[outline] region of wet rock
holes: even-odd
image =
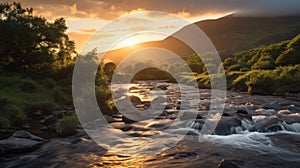
[[[10,137],[6,139],[2,140],[0,140],[0,151],[5,154],[8,153],[22,153],[32,151],[41,147],[43,143],[43,139],[34,135],[33,135],[26,131],[20,130],[22,131],[17,131]]]
[[[108,123],[117,122],[117,120],[110,116],[106,115],[104,115],[105,118]]]
[[[222,115],[224,117],[228,117],[232,115],[229,114],[224,112]]]
[[[263,132],[271,132],[278,131],[282,130],[282,121],[278,118],[274,116],[270,117],[266,117],[265,119],[260,120],[257,122],[255,124],[249,131],[254,132],[254,131]]]
[[[233,133],[232,130],[233,127],[240,127],[241,125],[241,120],[237,117],[222,117],[217,126],[214,132],[216,133],[214,134],[221,135],[229,135]]]
[[[245,110],[237,110],[236,112],[237,116],[238,116],[242,119],[246,119],[247,120],[252,121],[252,116]]]
[[[260,108],[256,110],[255,111],[256,115],[257,114],[271,116],[276,114],[276,111],[273,109],[268,109]]]
[[[290,110],[280,110],[276,113],[280,115],[285,115],[292,114]]]
[[[57,121],[57,118],[52,115],[50,115],[46,117],[40,121],[40,123],[45,125],[49,125]]]
[[[233,161],[229,160],[224,160],[224,159],[219,163],[218,168],[239,168]]]
[[[129,98],[133,105],[135,106],[139,104],[142,104],[142,102],[140,98],[136,96],[129,96]]]
[[[168,85],[159,85],[156,87],[162,90],[167,90],[168,89]]]
[[[278,118],[287,124],[300,123],[300,115],[290,114],[288,115],[282,115],[278,116]]]
[[[41,141],[37,141],[28,139],[20,138],[10,137],[12,138],[10,138],[3,140],[0,141],[0,148],[2,148],[2,153],[22,153],[32,151],[36,149],[37,149],[42,146],[43,142]]]
[[[180,115],[180,119],[183,120],[198,119],[203,119],[203,118],[200,114],[199,112],[191,112],[187,111],[183,113],[181,117]]]
[[[122,116],[123,123],[124,121],[127,125],[127,123],[132,123],[136,122],[136,121],[128,118],[124,116]]]
[[[17,131],[13,133],[12,137],[18,138],[22,138],[27,139],[38,141],[43,141],[43,139],[37,136],[33,135],[30,133],[26,131],[22,130],[18,131]]]

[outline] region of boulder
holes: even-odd
[[[263,132],[271,132],[278,131],[282,130],[282,121],[278,118],[274,116],[270,117],[266,117],[265,119],[260,120],[257,122],[255,124],[250,130],[249,128],[249,131],[254,132],[254,131]]]
[[[233,131],[232,133],[232,128],[237,127],[241,127],[241,120],[237,117],[222,117],[217,126],[214,132],[215,134],[220,135],[229,135],[234,133]]]
[[[43,139],[37,136],[33,135],[32,134],[28,132],[23,130],[19,130],[19,131],[14,132],[12,136],[12,137],[16,138],[31,139],[29,140],[39,141],[43,141]]]
[[[237,110],[236,112],[237,116],[241,118],[241,119],[245,119],[251,121],[252,121],[252,116],[245,110]]]
[[[22,153],[32,151],[42,146],[43,142],[43,139],[30,133],[26,131],[21,130],[19,131],[14,132],[12,136],[6,139],[2,140],[0,140],[0,153],[5,153],[3,154],[12,153]]]
[[[28,139],[14,137],[10,137],[10,138],[3,140],[0,141],[0,147],[2,150],[1,152],[5,154],[6,153],[22,153],[32,151],[37,149],[42,146],[43,142],[41,141],[39,141]]]
[[[133,105],[135,106],[139,104],[142,104],[142,102],[140,98],[136,96],[129,96],[129,98]]]

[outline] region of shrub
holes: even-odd
[[[72,98],[70,98],[62,91],[61,87],[56,86],[56,88],[55,86],[52,90],[52,93],[56,102],[60,104],[66,104],[70,103],[70,99]]]
[[[3,97],[0,97],[0,128],[8,128],[12,126],[12,125],[16,125],[24,122],[24,121],[26,117],[25,115],[20,108],[17,107],[12,105],[11,101],[7,98]]]
[[[44,101],[46,102],[33,102],[27,103],[25,104],[25,108],[24,108],[26,113],[29,114],[31,114],[33,112],[40,111],[44,114],[51,114],[56,107],[56,104],[52,103],[54,102],[50,102]]]
[[[29,79],[25,79],[24,82],[23,80],[19,87],[21,91],[28,93],[32,93],[36,91],[37,89],[36,83],[33,81]]]
[[[49,89],[53,89],[56,85],[56,83],[53,79],[49,78],[46,78],[42,80],[44,81],[40,82],[47,87]]]
[[[68,136],[72,135],[76,133],[77,127],[79,123],[79,122],[76,116],[64,116],[63,118],[59,120],[59,125],[57,131],[61,136]]]

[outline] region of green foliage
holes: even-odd
[[[136,74],[134,75],[133,80],[167,80],[173,77],[167,72],[163,70],[156,68],[147,68],[145,69],[144,69],[140,71]]]
[[[19,107],[13,105],[13,103],[6,97],[2,97],[1,95],[0,100],[0,128],[6,128],[10,127],[15,124],[19,124],[23,122],[25,119],[26,118],[25,115]]]
[[[0,37],[0,68],[10,72],[26,73],[32,75],[44,75],[47,73],[52,73],[72,63],[72,58],[75,53],[75,47],[74,42],[70,40],[65,32],[67,28],[63,18],[57,19],[53,22],[49,22],[45,18],[33,15],[33,8],[22,8],[21,3],[14,3],[10,4],[4,3],[0,3]]]
[[[194,54],[190,55],[190,56],[186,58],[186,62],[192,71],[192,72],[203,73],[203,66],[204,66],[199,56],[195,54]]]
[[[73,116],[65,116],[61,119],[59,120],[59,124],[57,132],[62,136],[67,136],[75,134],[77,130],[77,125],[78,127],[79,122],[77,118],[78,117],[71,115]]]
[[[275,68],[275,63],[274,59],[270,56],[261,56],[259,60],[252,66],[252,69],[259,69],[266,70],[270,70]]]
[[[20,85],[19,87],[21,90],[21,91],[29,93],[32,93],[36,91],[37,89],[36,83],[32,80],[27,78],[28,79],[23,80]]]
[[[116,68],[116,65],[112,62],[107,62],[109,63],[105,63],[104,68],[104,72],[107,76],[111,77],[113,75]]]
[[[247,73],[243,75],[238,77],[237,79],[233,81],[233,86],[241,89],[242,90],[246,90],[247,88],[249,93],[260,94],[283,94],[286,92],[300,92],[300,64],[295,66],[277,67],[276,69],[272,70],[256,70],[250,71]]]
[[[70,100],[71,98],[71,94],[70,96],[66,95],[67,94],[63,92],[61,87],[59,86],[55,86],[52,90],[53,96],[56,102],[62,104],[70,104],[71,100]]]

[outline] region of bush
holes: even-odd
[[[55,108],[56,108],[56,104],[52,103],[54,102],[50,102],[44,101],[46,102],[34,102],[26,103],[25,107],[25,111],[27,114],[31,114],[32,112],[41,111],[42,113],[47,115],[52,113]]]
[[[59,120],[59,124],[57,132],[58,133],[62,136],[68,136],[72,135],[76,133],[77,127],[79,123],[79,122],[76,116],[64,116],[63,118]]]
[[[244,91],[248,90],[249,93],[258,94],[272,94],[281,95],[287,92],[295,93],[300,92],[300,65],[296,66],[277,67],[275,70],[253,70],[248,72],[244,75],[240,76],[235,80],[233,82],[233,86],[238,89]]]
[[[60,104],[70,104],[70,100],[71,98],[66,95],[62,90],[61,87],[57,86],[53,88],[52,93],[56,102]]]
[[[12,105],[11,101],[7,98],[3,97],[0,97],[0,128],[8,128],[14,125],[18,125],[21,123],[23,123],[26,117],[25,115],[20,108],[17,107]]]
[[[49,89],[53,89],[56,85],[56,83],[53,79],[49,78],[44,78],[46,79],[42,79],[44,80],[40,83],[43,85],[44,85]]]
[[[29,79],[25,79],[24,82],[23,80],[19,87],[21,91],[28,93],[33,93],[37,90],[37,86],[36,86],[35,82]]]

